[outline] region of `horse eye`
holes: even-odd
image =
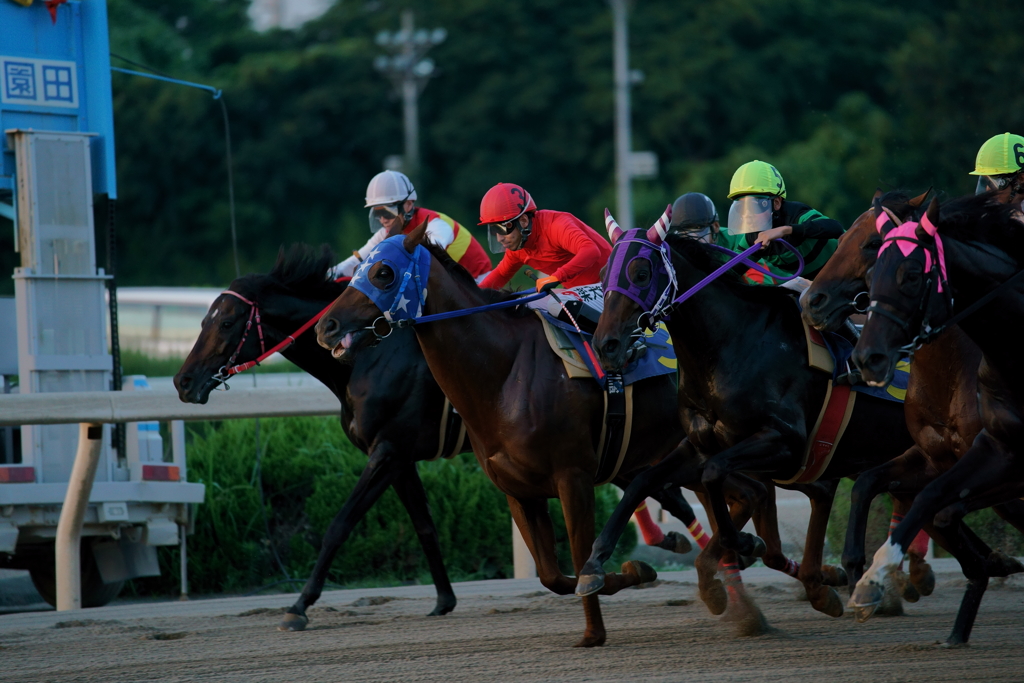
[[[881,248],[882,244],[881,239],[873,239],[866,243],[863,247],[863,249],[874,252],[876,252]]]
[[[393,270],[390,266],[382,264],[380,268],[377,269],[373,276],[376,285],[380,287],[386,287],[396,278]]]
[[[220,328],[225,330],[230,328],[232,326],[233,322],[229,320],[225,320],[220,323]]]

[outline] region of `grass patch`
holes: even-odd
[[[206,484],[206,501],[195,508],[195,532],[189,536],[189,579],[192,593],[244,592],[283,578],[282,567],[293,578],[306,578],[312,570],[325,531],[353,489],[368,459],[347,440],[336,417],[262,419],[258,422],[262,459],[256,468],[256,420],[238,420],[188,425],[188,479]],[[450,577],[453,581],[512,577],[511,520],[505,496],[490,482],[470,453],[452,459],[418,464]],[[333,562],[328,580],[346,586],[379,586],[432,582],[412,521],[392,489],[388,489],[355,527]],[[178,548],[159,548],[163,576],[133,580],[130,585],[136,594],[172,594],[178,592]],[[559,502],[550,501],[561,565],[567,573],[573,574]],[[596,522],[599,530],[619,501],[613,489],[607,486],[597,489]],[[636,533],[630,524],[609,566],[621,563],[636,544]],[[296,591],[300,584],[285,584],[280,590]]]
[[[121,357],[123,375],[144,375],[148,377],[169,377],[178,373],[184,362],[185,358],[154,358],[140,352],[131,350],[122,350]],[[247,372],[256,373],[302,372],[297,366],[289,361],[282,359],[282,360],[254,367]]]

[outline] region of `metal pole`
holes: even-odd
[[[187,571],[187,524],[179,524],[180,544],[180,581],[181,591],[179,600],[184,601],[189,600],[188,572]]]
[[[67,491],[59,519],[55,538],[57,606],[58,611],[82,609],[81,584],[80,547],[81,531],[91,492],[101,450],[103,429],[101,424],[80,423],[78,447]]]
[[[418,102],[419,86],[412,67],[415,62],[415,56],[416,47],[413,39],[414,33],[414,13],[410,10],[404,10],[401,16],[401,30],[407,38],[403,46],[402,51],[406,58],[407,67],[404,74],[402,82],[403,116],[405,143],[405,171],[415,183],[418,179],[419,159]]]
[[[623,229],[628,230],[634,227],[629,160],[631,149],[630,85],[628,61],[628,33],[626,0],[610,0],[613,18],[613,48],[615,104],[615,144],[617,203],[616,219]]]

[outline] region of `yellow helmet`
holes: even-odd
[[[759,160],[754,160],[742,165],[735,171],[730,184],[729,199],[734,199],[738,196],[750,194],[761,194],[786,198],[786,186],[783,178],[776,168],[772,165]]]
[[[969,174],[981,176],[992,176],[1018,172],[1024,169],[1024,137],[1008,133],[994,136],[985,142],[979,150],[976,159],[976,169]]]

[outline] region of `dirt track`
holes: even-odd
[[[244,681],[563,681],[612,680],[679,681],[929,681],[1019,681],[1024,679],[1023,587],[1016,583],[993,587],[986,596],[969,649],[945,650],[933,646],[948,635],[962,591],[961,582],[943,574],[934,595],[907,607],[907,616],[856,624],[850,614],[836,621],[815,613],[806,602],[797,601],[792,585],[763,584],[750,590],[776,633],[756,638],[735,638],[732,624],[711,616],[695,597],[692,583],[678,581],[602,599],[609,636],[606,647],[583,651],[570,647],[582,633],[583,617],[577,600],[534,591],[516,595],[462,597],[455,612],[443,618],[425,618],[434,601],[426,597],[351,602],[352,592],[324,594],[324,606],[310,610],[311,624],[305,633],[282,633],[275,629],[282,607],[260,608],[230,615],[141,616],[162,613],[158,605],[137,605],[80,612],[69,619],[57,614],[0,616],[0,679],[11,681]],[[287,597],[259,598],[277,605],[288,605]],[[376,594],[401,593],[402,589],[377,589]],[[119,618],[102,618],[112,610]]]

